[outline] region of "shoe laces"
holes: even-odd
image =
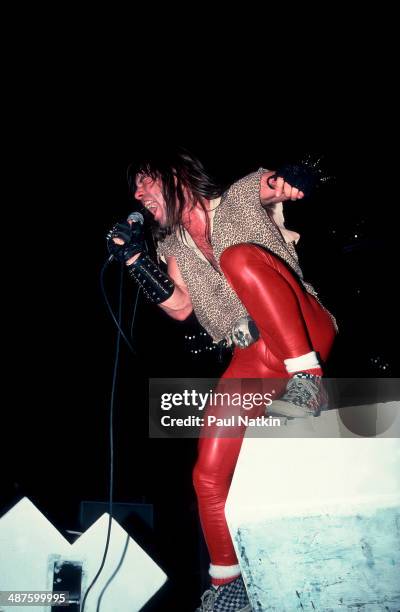
[[[205,591],[201,598],[201,601],[202,605],[200,609],[200,612],[213,612],[214,606],[215,601],[217,593],[217,589],[212,588]]]
[[[299,392],[308,394],[308,399],[317,401],[320,390],[320,383],[319,385],[320,378],[306,373],[304,374],[295,375],[289,380],[283,399],[287,401],[295,400],[298,396]]]

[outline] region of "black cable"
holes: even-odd
[[[134,323],[136,315],[137,306],[140,292],[141,291],[141,287],[139,286],[137,291],[136,296],[133,313],[131,322],[130,331],[130,336],[133,341],[133,331]]]
[[[139,284],[137,291],[134,306],[130,329],[130,337],[133,341],[133,328],[136,315],[137,306],[140,292],[142,288]],[[148,245],[146,239],[145,242],[145,252],[148,253],[149,251]]]
[[[105,593],[109,586],[112,582],[118,573],[124,562],[128,548],[129,544],[130,537],[127,533],[124,549],[121,556],[120,560],[112,575],[108,579],[101,592],[97,602],[96,612],[100,612],[101,603]]]
[[[136,356],[136,352],[133,348],[129,340],[128,340],[121,327],[121,324],[117,320],[107,297],[107,296],[104,284],[104,275],[105,271],[109,264],[109,260],[106,260],[102,268],[100,275],[100,285],[102,293],[104,300],[113,320],[115,323],[122,337],[133,354]],[[136,306],[135,311],[136,313]],[[132,325],[133,327],[133,320]]]
[[[110,452],[110,465],[109,488],[109,517],[107,535],[105,548],[99,570],[87,589],[82,602],[81,612],[83,612],[88,595],[94,584],[95,584],[103,569],[108,551],[110,539],[112,522],[113,491],[114,481],[114,443],[113,432],[114,402],[117,374],[118,370],[120,346],[120,341],[123,334],[121,327],[122,311],[122,297],[124,266],[121,264],[120,285],[118,311],[118,321],[115,319],[118,329],[112,383],[110,403],[109,430]],[[103,274],[108,262],[106,262],[101,271],[101,284],[104,296],[105,294],[103,284]],[[106,302],[108,306],[108,300]]]

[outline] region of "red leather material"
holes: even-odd
[[[327,360],[336,333],[331,318],[314,297],[305,291],[295,276],[280,259],[258,246],[246,243],[229,247],[221,254],[220,265],[228,281],[256,323],[260,333],[261,338],[247,349],[235,348],[232,360],[221,381],[225,378],[282,378],[282,387],[288,377],[283,360],[289,358],[298,357],[314,350],[319,354],[322,363]],[[236,428],[234,438],[218,437],[218,431],[211,437],[200,438],[198,459],[193,472],[193,480],[198,499],[201,522],[212,564],[217,565],[233,565],[238,563],[226,522],[224,508],[242,442],[244,428]],[[218,414],[218,408],[209,407],[205,415]]]

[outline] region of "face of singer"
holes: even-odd
[[[142,205],[152,214],[155,220],[159,223],[161,227],[166,227],[167,223],[166,204],[162,192],[162,186],[161,179],[157,179],[155,180],[148,176],[138,174],[136,177],[136,190],[134,196],[137,200],[141,201]]]

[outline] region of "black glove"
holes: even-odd
[[[272,188],[269,182],[269,180],[281,177],[292,186],[303,192],[305,196],[310,195],[316,188],[330,180],[332,177],[328,176],[321,167],[321,158],[318,158],[308,155],[296,164],[285,164],[279,168],[273,176],[269,177],[268,182],[269,186]]]
[[[145,250],[144,233],[144,225],[138,222],[134,222],[130,224],[126,221],[121,223],[117,223],[107,235],[107,246],[109,253],[115,257],[119,262],[123,263],[135,255],[144,251]],[[124,241],[124,244],[116,244],[113,239],[118,238]]]

